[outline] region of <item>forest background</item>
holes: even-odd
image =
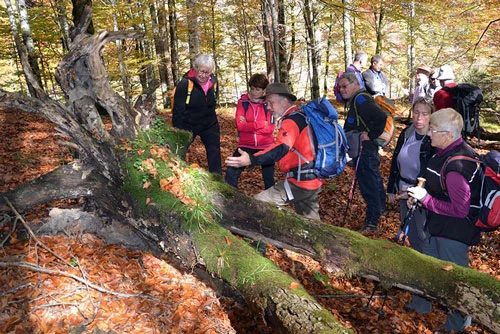
[[[422,63],[434,68],[448,63],[453,66],[459,82],[473,82],[483,88],[488,106],[496,110],[500,87],[500,59],[499,55],[500,13],[496,0],[394,1],[320,1],[316,0],[288,1],[279,0],[245,1],[241,0],[179,1],[172,0],[124,1],[109,0],[92,3],[93,21],[89,31],[140,31],[144,38],[121,40],[107,44],[102,53],[106,63],[111,83],[129,102],[145,91],[157,88],[160,108],[168,108],[170,91],[190,67],[190,60],[198,53],[211,53],[216,61],[216,72],[220,83],[220,103],[234,103],[247,88],[246,83],[251,74],[258,72],[267,73],[272,81],[288,82],[297,96],[306,100],[323,95],[333,97],[332,89],[337,73],[351,63],[353,53],[363,49],[368,55],[381,54],[385,61],[384,70],[391,84],[390,93],[392,98],[404,101],[414,87],[414,69]],[[34,92],[26,85],[20,61],[21,45],[25,47],[28,59],[45,90],[54,97],[62,94],[54,78],[55,67],[67,50],[71,32],[71,11],[82,10],[82,6],[92,1],[73,1],[75,6],[66,1],[5,0],[5,6],[1,6],[0,31],[3,46],[0,50],[0,86],[7,91]]]

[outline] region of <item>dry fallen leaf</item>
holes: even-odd
[[[228,236],[225,236],[225,240],[228,245],[231,245],[231,242]]]
[[[454,268],[453,267],[450,263],[449,265],[444,266],[442,269],[446,271],[450,271]]]
[[[296,282],[292,282],[290,285],[290,289],[294,290],[298,288],[300,285],[300,284]]]

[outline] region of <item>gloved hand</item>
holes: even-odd
[[[417,187],[409,187],[407,190],[409,195],[413,198],[419,201],[419,202],[423,202],[426,197],[428,194],[425,188],[416,186]]]

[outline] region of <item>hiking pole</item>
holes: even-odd
[[[395,243],[399,243],[399,240],[402,235],[401,245],[404,245],[407,236],[409,231],[411,219],[413,218],[414,214],[414,213],[417,208],[418,200],[414,199],[403,220],[400,229],[397,234],[394,241]],[[426,180],[425,178],[417,178],[418,182],[417,186],[419,187],[423,187]]]
[[[346,222],[347,214],[351,205],[355,189],[355,187],[357,180],[357,172],[359,164],[359,162],[361,158],[362,149],[363,149],[362,145],[360,143],[360,148],[355,167],[354,174],[351,185],[348,198],[346,209],[344,213],[343,221],[340,227],[344,227]]]

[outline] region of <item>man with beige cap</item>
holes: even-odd
[[[412,101],[412,105],[420,98],[424,97],[424,98],[428,95],[429,85],[430,85],[429,80],[429,79],[431,68],[423,64],[422,64],[417,67],[416,72],[416,86],[413,95]]]

